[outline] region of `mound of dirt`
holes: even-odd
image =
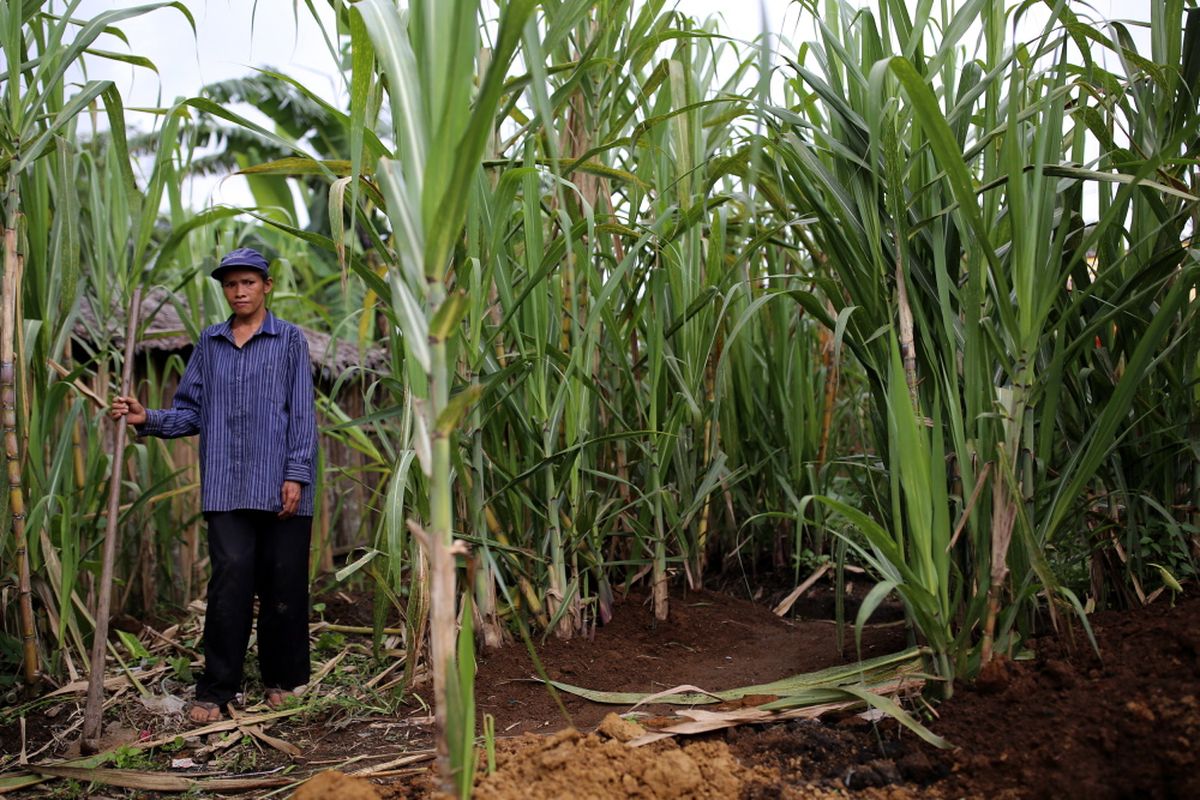
[[[481,800],[552,800],[568,797],[602,800],[632,797],[651,799],[666,798],[694,798],[698,800],[715,800],[737,796],[748,774],[721,742],[692,743],[685,748],[671,745],[633,749],[620,741],[593,734],[586,736],[571,728],[548,737],[525,734],[497,756],[497,771],[477,784],[475,796]]]
[[[745,765],[726,742],[713,738],[677,742],[670,740],[635,749],[623,742],[642,733],[640,726],[610,714],[593,734],[585,735],[571,729],[548,736],[528,734],[507,743],[497,755],[497,771],[476,781],[475,797],[481,800],[557,800],[568,797],[584,800],[621,800],[626,797],[647,800],[723,800],[734,797],[749,800],[816,800],[848,796],[837,786],[789,785],[778,770],[764,766]],[[903,800],[934,796],[926,793],[915,794],[903,786],[869,790],[856,796],[886,800]]]
[[[303,784],[292,796],[292,800],[381,800],[381,795],[374,785],[359,778],[355,778],[334,770],[319,773]]]

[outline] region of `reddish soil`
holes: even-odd
[[[1072,636],[1046,637],[1031,643],[1037,657],[1032,662],[994,662],[972,686],[959,686],[954,698],[939,709],[943,719],[933,727],[961,749],[937,759],[953,771],[943,784],[951,794],[1040,798],[1200,798],[1200,598],[1190,597],[1171,608],[1166,602],[1129,612],[1103,612],[1090,618],[1103,658],[1097,658],[1077,623]]]
[[[537,641],[542,663],[550,679],[594,690],[653,693],[681,685],[692,685],[713,692],[763,683],[855,660],[852,635],[847,637],[847,650],[840,654],[836,647],[835,626],[827,621],[786,621],[763,606],[728,596],[699,590],[672,599],[668,620],[657,623],[645,597],[631,597],[619,606],[612,622],[597,631],[592,639]],[[530,731],[549,732],[571,724],[580,729],[592,729],[610,711],[624,708],[596,704],[562,692],[559,696],[571,719],[566,720],[548,691],[536,678],[537,673],[526,647],[519,643],[481,656],[476,681],[479,717],[488,712],[495,717],[497,734],[512,734]],[[864,659],[903,649],[906,645],[903,624],[870,625],[862,638]],[[665,706],[647,706],[641,710],[667,710]]]
[[[1035,658],[1024,661],[997,660],[974,685],[960,684],[929,726],[958,747],[950,752],[933,749],[890,721],[872,724],[854,715],[827,721],[792,721],[764,727],[746,727],[681,742],[657,744],[622,761],[620,748],[600,735],[528,739],[508,744],[516,753],[500,760],[500,774],[480,784],[492,799],[559,797],[569,785],[577,796],[793,798],[821,796],[1031,798],[1200,798],[1200,598],[1188,598],[1173,607],[1164,602],[1140,610],[1100,613],[1090,619],[1104,658],[1098,659],[1078,624],[1029,643]],[[831,627],[821,622],[784,623],[763,607],[724,596],[696,593],[675,602],[670,620],[654,628],[647,608],[624,606],[613,624],[598,631],[593,642],[548,642],[541,654],[550,677],[590,688],[653,691],[686,682],[713,689],[756,683],[837,663]],[[498,731],[560,728],[563,724],[541,686],[507,682],[531,670],[527,655],[515,647],[481,663],[478,692],[481,710],[497,715]],[[904,645],[902,628],[885,625],[868,630],[869,655]],[[576,725],[588,730],[608,708],[567,696],[563,699]],[[650,764],[670,764],[680,772],[669,791],[656,791],[643,779]]]

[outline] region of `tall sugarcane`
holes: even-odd
[[[30,569],[26,525],[26,505],[22,482],[22,470],[17,423],[16,392],[16,332],[20,319],[18,302],[21,283],[22,260],[18,250],[20,209],[19,176],[14,168],[8,176],[5,200],[4,263],[2,288],[0,292],[0,412],[2,419],[11,526],[18,571],[18,596],[24,675],[27,692],[34,693],[40,681],[35,624],[32,610]]]
[[[1091,81],[1124,83],[1091,63],[1081,72],[1067,60],[1066,38],[1083,37],[1084,24],[1062,5],[1026,50],[1005,39],[1013,16],[1002,1],[948,6],[943,34],[927,40],[902,9],[883,4],[860,15],[832,14],[813,68],[799,77],[821,100],[821,118],[810,131],[788,130],[770,145],[790,173],[780,176],[785,193],[819,220],[813,229],[839,287],[829,298],[849,317],[846,341],[869,371],[877,409],[887,411],[877,428],[878,450],[890,460],[891,509],[879,508],[891,531],[844,504],[835,510],[869,539],[882,581],[875,596],[895,589],[939,656],[942,675],[974,666],[964,655],[978,644],[979,663],[1014,643],[1036,584],[1053,605],[1062,598],[1083,609],[1047,562],[1046,548],[1086,490],[1106,481],[1099,468],[1117,449],[1134,402],[1171,332],[1196,268],[1180,268],[1183,214],[1167,213],[1168,203],[1196,203],[1176,186],[1149,182],[1195,139],[1195,97],[1153,77],[1179,74],[1175,68],[1130,75],[1131,97],[1158,103],[1138,114],[1096,103]],[[1182,59],[1176,34],[1183,3],[1156,4],[1156,43],[1155,61],[1200,72],[1200,45]],[[1127,127],[1122,113],[1136,126],[1144,119],[1174,120],[1179,131],[1159,123],[1135,136],[1146,160],[1114,145],[1110,130]],[[1122,370],[1095,369],[1091,344],[1119,329]],[[1082,224],[1082,183],[1094,181],[1103,200],[1096,225]],[[955,42],[982,16],[985,48],[968,58]],[[957,526],[946,516],[947,461],[953,463],[960,496],[954,500]],[[1090,136],[1100,144],[1102,169],[1081,169]],[[1075,419],[1063,414],[1078,397],[1088,398]],[[1125,484],[1130,474],[1114,463],[1114,483]],[[1104,47],[1121,51],[1121,44],[1096,33]],[[952,551],[960,570],[948,569]]]
[[[22,478],[20,418],[15,407],[18,378],[17,342],[24,324],[21,306],[23,283],[21,180],[29,175],[37,161],[53,149],[54,142],[82,111],[104,95],[114,129],[124,130],[120,101],[110,81],[86,81],[71,98],[65,97],[69,71],[91,47],[95,39],[118,22],[164,6],[174,6],[191,21],[190,13],[180,2],[160,2],[105,12],[81,24],[72,14],[80,2],[74,0],[59,17],[19,3],[0,2],[0,47],[3,53],[4,71],[0,73],[0,166],[5,173],[3,298],[0,313],[0,385],[12,534],[18,569],[19,603],[27,688],[33,690],[40,681],[30,587],[25,495]],[[77,31],[71,40],[67,34]]]
[[[407,377],[416,410],[413,445],[429,481],[429,529],[410,521],[410,527],[429,552],[431,586],[430,655],[433,676],[438,760],[443,789],[469,795],[473,774],[473,701],[456,668],[456,592],[451,465],[454,432],[477,392],[468,388],[451,397],[455,368],[447,346],[456,336],[468,305],[462,292],[447,292],[447,281],[453,274],[452,251],[462,233],[469,196],[480,168],[482,155],[495,125],[496,110],[507,70],[535,2],[527,0],[509,3],[502,13],[495,48],[472,104],[478,45],[479,0],[415,1],[404,16],[389,0],[366,0],[350,8],[351,36],[355,56],[352,95],[353,141],[361,142],[377,62],[387,81],[396,153],[380,160],[376,172],[382,182],[392,228],[394,259],[388,271],[392,313],[402,331],[408,360]],[[355,179],[361,166],[361,152],[353,152]]]

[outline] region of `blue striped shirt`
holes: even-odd
[[[147,422],[137,427],[140,434],[172,439],[198,433],[202,508],[205,513],[245,509],[278,511],[282,509],[281,489],[285,479],[303,484],[297,515],[313,516],[317,437],[313,386],[307,341],[299,328],[274,316],[268,311],[259,331],[240,348],[235,345],[230,320],[205,328],[195,347],[169,409],[147,410]]]

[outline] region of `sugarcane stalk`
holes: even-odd
[[[154,609],[158,596],[157,583],[158,561],[158,549],[156,545],[156,531],[153,525],[148,524],[142,527],[140,538],[140,546],[141,556],[139,560],[140,582],[142,605],[143,610],[148,613]],[[122,392],[127,393],[129,389],[129,379],[123,376]],[[134,469],[130,468],[130,477],[135,479]],[[127,363],[129,363],[127,352]]]
[[[661,522],[662,517],[660,505],[656,502],[656,510],[654,556],[652,576],[652,590],[654,614],[656,621],[666,621],[669,614],[669,597],[666,567],[666,558],[665,535]]]
[[[825,369],[825,389],[820,438],[817,464],[818,468],[824,465],[828,458],[828,448],[831,432],[834,407],[836,401],[840,367],[835,352],[836,344],[832,333],[824,329],[821,336],[823,361]],[[837,317],[832,302],[826,299],[826,309],[832,317]]]
[[[103,701],[103,680],[110,608],[120,502],[121,478],[128,422],[123,415],[115,425],[107,521],[103,551],[101,575],[97,595],[94,638],[92,646],[88,691],[81,740],[81,753],[98,753]],[[135,341],[141,302],[141,287],[134,289],[128,314],[121,386],[122,397],[130,393]]]
[[[405,608],[405,638],[409,655],[406,660],[403,683],[406,687],[411,686],[417,674],[418,661],[423,650],[429,622],[430,596],[429,571],[430,573],[429,548],[424,541],[417,538],[411,548],[411,560],[408,601]],[[409,528],[415,535],[414,524],[410,520]]]
[[[76,490],[82,492],[86,478],[85,473],[85,460],[83,442],[83,425],[81,417],[76,417],[71,427],[72,455],[72,464]],[[64,366],[72,363],[70,351],[72,346],[68,338],[63,354]]]
[[[564,639],[571,638],[574,632],[569,613],[559,613],[566,601],[566,593],[567,575],[562,537],[556,482],[552,473],[547,468],[546,485],[546,495],[549,539],[550,543],[549,585],[546,599],[550,617],[559,616],[556,632],[557,637]],[[544,448],[547,453],[553,452],[553,445],[548,436],[544,441]]]
[[[1200,561],[1200,460],[1193,464],[1190,501],[1193,509],[1190,515],[1191,524],[1194,531],[1191,538],[1191,544],[1193,556]]]
[[[500,647],[505,641],[504,630],[499,621],[496,606],[496,580],[493,574],[491,560],[487,557],[486,548],[481,548],[476,557],[474,584],[475,599],[474,608],[476,627],[486,648],[493,649]],[[482,480],[475,480],[470,477],[471,473],[465,470],[463,475],[469,494],[473,527],[482,540],[486,538],[488,527],[488,513]],[[479,411],[475,408],[472,412],[473,430],[472,468],[476,476],[483,476],[483,447]]]
[[[451,433],[439,430],[435,424],[430,426],[432,438],[432,467],[430,501],[430,647],[434,685],[437,760],[443,791],[452,792],[453,788],[447,728],[448,681],[455,668],[456,638],[456,602],[454,558],[452,551],[453,501],[451,491]],[[445,341],[435,340],[430,345],[431,365],[430,387],[432,420],[437,420],[449,402],[449,382]],[[445,292],[439,281],[431,286],[432,308],[436,310],[441,304]]]
[[[669,614],[669,596],[666,565],[666,530],[664,525],[659,467],[659,446],[655,440],[649,465],[649,487],[652,497],[654,536],[652,579],[652,593],[654,614],[656,621],[666,621]],[[651,430],[657,430],[657,400],[651,400]]]
[[[710,512],[712,492],[705,496],[698,520],[696,540],[696,552],[694,560],[695,568],[695,577],[698,587],[702,587],[704,574],[707,564],[707,558],[708,538],[710,526]],[[710,416],[705,419],[703,437],[704,448],[703,463],[707,467],[711,462],[712,448],[714,436],[713,418]],[[711,381],[707,398],[710,409],[712,406]]]
[[[1008,572],[1006,557],[1012,534],[1016,510],[1009,490],[1005,483],[1005,470],[999,470],[993,484],[993,498],[989,586],[987,598],[987,609],[980,651],[981,664],[989,663],[993,655],[996,622],[999,614],[1001,595]]]
[[[18,574],[18,609],[22,642],[24,678],[27,692],[33,695],[41,681],[32,603],[25,497],[23,487],[16,407],[17,370],[16,365],[16,334],[20,325],[18,300],[21,284],[22,261],[18,252],[18,227],[20,215],[19,176],[11,172],[8,179],[4,239],[4,267],[0,306],[0,421],[3,431],[11,524]]]
[[[1026,404],[1027,390],[1031,377],[1026,369],[1022,369],[1012,390],[1005,410],[1006,442],[997,442],[998,467],[993,484],[993,494],[988,601],[980,649],[981,665],[989,663],[993,654],[996,622],[999,615],[1001,594],[1008,575],[1007,557],[1017,512],[1013,489],[1018,479],[1015,462]]]

